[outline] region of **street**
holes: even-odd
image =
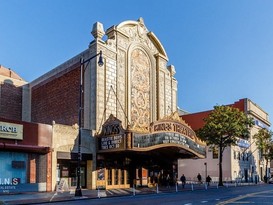
[[[75,200],[63,202],[54,202],[54,204],[62,205],[75,204],[87,205],[91,204],[102,205],[109,204],[116,205],[114,204],[125,205],[138,205],[136,204],[147,205],[154,204],[158,205],[162,204],[167,205],[175,205],[179,204],[183,205],[206,204],[236,204],[240,203],[247,204],[273,204],[273,185],[267,184],[263,185],[252,186],[232,187],[222,187],[218,189],[199,190],[191,191],[190,190],[177,192],[154,194],[150,194],[130,196],[116,197],[111,197],[94,199],[90,199],[86,198]]]

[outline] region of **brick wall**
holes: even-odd
[[[66,73],[52,77],[52,79],[47,79],[46,82],[44,81],[32,88],[32,94],[31,98],[32,110],[31,117],[33,122],[45,123],[46,124],[51,124],[53,120],[57,123],[70,125],[74,124],[78,122],[79,93],[80,69],[76,68]]]
[[[3,118],[17,120],[21,120],[22,116],[22,87],[20,86],[16,86],[13,84],[4,82],[0,84],[0,116]]]

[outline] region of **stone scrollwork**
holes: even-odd
[[[131,41],[143,44],[147,46],[151,51],[153,53],[157,53],[157,49],[156,48],[147,35],[148,31],[149,32],[144,23],[143,19],[141,18],[140,18],[137,25],[129,26],[127,26],[120,29],[125,33],[125,34],[129,36],[130,40]]]
[[[150,115],[150,65],[149,60],[147,56],[143,51],[139,49],[135,49],[132,53],[131,60],[131,115],[132,129],[139,131],[149,131]]]

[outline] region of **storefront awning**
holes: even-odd
[[[0,149],[4,151],[15,151],[26,152],[39,153],[44,154],[48,153],[53,150],[49,147],[38,146],[28,145],[13,144],[7,143],[0,143]]]

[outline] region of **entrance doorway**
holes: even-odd
[[[99,169],[97,172],[97,188],[100,189],[109,189],[126,188],[130,188],[129,178],[129,174],[128,170],[124,169],[112,168],[102,168],[104,169]]]

